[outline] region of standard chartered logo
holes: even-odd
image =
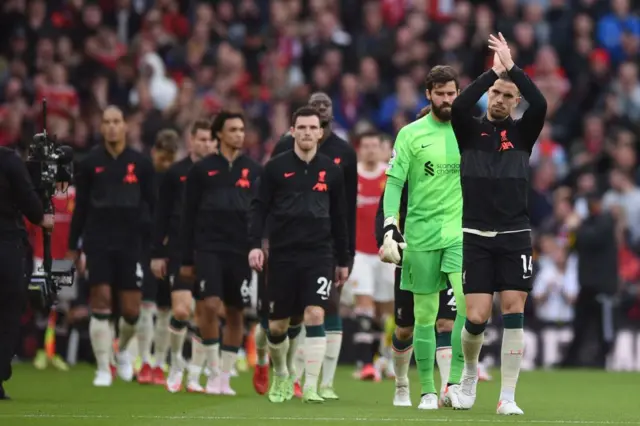
[[[424,172],[426,176],[441,176],[459,174],[460,165],[456,163],[433,164],[431,161],[427,161],[424,165]]]
[[[424,167],[425,175],[432,176],[434,176],[434,171],[433,164],[429,161],[427,161],[424,165]]]

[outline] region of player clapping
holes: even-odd
[[[465,89],[452,104],[452,123],[462,156],[461,176],[463,192],[464,262],[465,291],[468,317],[462,333],[465,365],[460,388],[450,394],[453,407],[459,409],[470,409],[475,402],[478,377],[478,359],[483,343],[486,324],[491,315],[494,292],[499,292],[504,329],[501,354],[502,383],[497,412],[502,415],[523,415],[515,400],[515,392],[524,350],[524,307],[528,293],[531,289],[532,265],[531,227],[528,214],[529,170],[529,157],[544,123],[547,106],[545,98],[523,71],[514,64],[506,41],[500,33],[499,38],[490,35],[489,48],[495,52],[493,68],[483,74]],[[475,118],[472,111],[476,103],[488,90],[488,109],[485,117]],[[530,105],[520,120],[513,120],[510,116],[523,95]]]

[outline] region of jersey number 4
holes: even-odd
[[[251,283],[248,279],[244,279],[241,285],[240,289],[240,293],[244,303],[246,304],[250,302],[251,298]]]
[[[332,285],[332,281],[327,279],[326,277],[319,277],[317,281],[317,283],[320,287],[318,289],[316,293],[320,295],[322,300],[328,300],[330,295]]]
[[[521,257],[523,270],[523,279],[527,279],[531,277],[532,275],[532,256],[530,255],[528,256],[522,253]]]

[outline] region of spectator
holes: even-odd
[[[630,175],[618,169],[613,169],[610,173],[610,179],[611,189],[605,193],[603,200],[603,208],[610,211],[615,208],[619,208],[627,228],[628,236],[628,244],[630,248],[640,254],[640,190]]]
[[[587,195],[598,191],[598,185],[596,177],[592,171],[588,170],[582,170],[577,177],[577,185],[576,192],[574,196],[575,200],[574,206],[576,214],[582,219],[585,219],[589,214]]]
[[[613,217],[602,209],[602,201],[599,194],[591,193],[588,197],[589,216],[583,221],[575,214],[569,217],[566,223],[571,232],[575,232],[575,248],[578,260],[578,278],[580,285],[580,290],[575,307],[575,318],[573,326],[573,340],[562,363],[563,367],[576,366],[581,359],[579,355],[586,337],[595,330],[599,344],[598,350],[594,358],[596,366],[604,368],[605,360],[613,342],[615,332],[614,327],[613,297],[618,288],[618,251],[615,232],[615,222]]]
[[[538,167],[533,170],[532,188],[529,200],[529,206],[531,222],[532,226],[539,227],[551,214],[553,210],[552,203],[552,193],[553,187],[556,181],[556,168],[552,161],[547,160],[540,163]]]
[[[640,37],[640,18],[632,14],[629,0],[611,0],[612,12],[602,17],[598,23],[598,40],[609,52],[615,62],[621,61],[624,57],[624,52],[622,48],[622,36],[626,31],[634,36]]]
[[[574,305],[578,294],[579,288],[577,273],[577,259],[573,256],[568,256],[567,250],[553,243],[551,250],[548,254],[549,261],[543,263],[536,277],[533,288],[532,293],[536,306],[536,317],[545,324],[564,325],[570,324],[574,318]]]
[[[565,187],[557,188],[553,193],[553,215],[547,218],[542,224],[539,229],[539,235],[550,237],[553,244],[564,250],[568,250],[570,245],[569,242],[569,230],[566,223],[568,218],[574,213],[571,201],[571,192],[569,188]],[[552,246],[547,249],[542,249],[542,254],[551,253]]]
[[[637,122],[640,118],[640,84],[638,72],[638,65],[632,62],[624,62],[619,68],[618,77],[612,86],[612,91],[617,100],[618,104],[617,110],[622,112],[622,116],[630,122]]]
[[[563,147],[552,139],[551,131],[552,125],[550,122],[546,122],[540,134],[537,142],[533,149],[530,159],[531,166],[536,167],[540,162],[547,161],[551,161],[555,167],[558,181],[559,180],[563,179],[569,172],[567,159]]]
[[[414,83],[407,75],[398,78],[396,85],[396,93],[389,96],[384,100],[378,116],[377,125],[382,129],[386,131],[392,131],[394,123],[394,117],[396,117],[398,112],[408,114],[411,118],[408,120],[401,120],[405,124],[410,122],[420,110],[428,104],[424,95],[419,93]]]

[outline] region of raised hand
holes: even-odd
[[[493,64],[492,68],[497,75],[499,75],[506,71],[506,68],[502,63],[497,52],[494,52],[493,60]]]
[[[511,53],[508,45],[502,33],[499,33],[499,38],[491,34],[488,41],[490,49],[495,52],[494,57],[494,68],[495,66],[495,60],[496,54],[499,59],[500,63],[507,69],[505,70],[510,70],[514,66],[514,62],[511,56]]]

